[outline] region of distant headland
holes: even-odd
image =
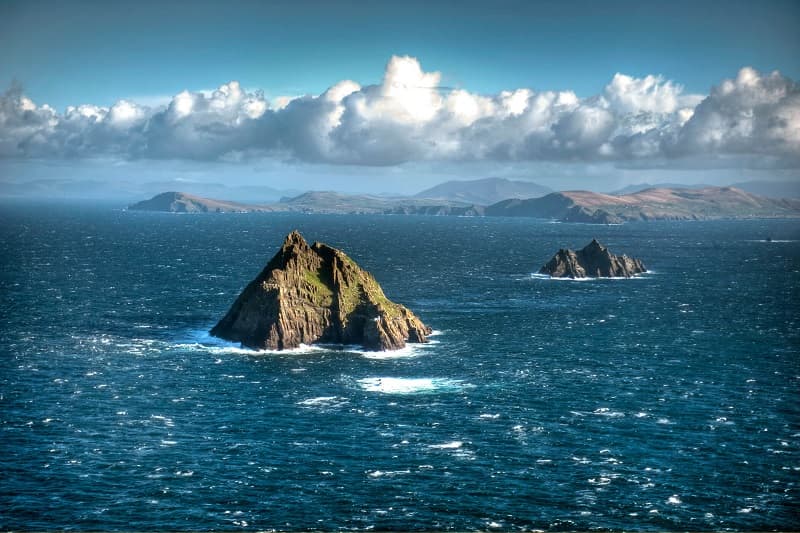
[[[627,194],[606,194],[587,191],[550,192],[534,184],[492,178],[461,182],[448,182],[413,196],[391,197],[368,195],[349,195],[328,191],[311,191],[270,204],[255,205],[211,199],[180,192],[167,192],[129,206],[131,210],[195,213],[266,212],[291,212],[329,214],[375,214],[526,217],[568,222],[599,224],[618,224],[631,221],[772,218],[800,218],[800,199],[773,198],[755,195],[734,187],[672,188],[654,187]],[[493,203],[469,203],[464,200],[494,199],[503,194],[514,195]]]

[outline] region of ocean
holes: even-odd
[[[180,215],[126,211],[105,206],[4,204],[0,213],[0,528],[23,530],[767,530],[800,529],[800,222],[787,220],[631,223],[619,226],[560,224],[528,219],[403,216],[335,216],[287,214]],[[255,352],[209,337],[207,333],[293,230],[342,249],[377,278],[389,298],[407,306],[436,331],[431,343],[388,353],[366,353],[355,347],[310,347],[288,352]],[[579,281],[551,280],[533,274],[561,247],[581,248],[595,237],[614,252],[640,257],[651,272],[638,278]]]

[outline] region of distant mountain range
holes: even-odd
[[[148,200],[132,205],[129,209],[180,212],[233,212],[278,211],[343,214],[355,213],[362,214],[426,214],[449,215],[482,215],[484,206],[506,198],[526,198],[539,197],[552,191],[533,182],[515,181],[499,178],[446,182],[410,197],[406,196],[349,195],[331,191],[310,191],[294,196],[285,196],[275,203],[242,203],[225,200],[213,200],[194,194],[175,192],[162,193]]]
[[[51,198],[64,199],[87,199],[117,201],[156,195],[164,191],[191,190],[193,194],[205,198],[224,198],[229,201],[239,202],[262,203],[276,202],[283,196],[301,194],[299,190],[280,190],[265,186],[255,185],[230,186],[220,183],[212,183],[174,179],[141,183],[129,181],[74,180],[60,179],[42,179],[20,182],[0,182],[0,197],[47,199]]]
[[[516,198],[533,198],[540,197],[552,192],[552,189],[531,182],[492,177],[482,179],[463,181],[449,181],[440,184],[416,194],[413,198],[435,199],[454,202],[462,202],[468,204],[489,205],[505,199]]]
[[[443,215],[483,215],[483,207],[473,206],[456,202],[447,202],[438,200],[407,198],[409,197],[388,198],[366,195],[349,195],[328,191],[312,191],[290,198],[282,198],[280,202],[271,204],[247,204],[206,198],[183,192],[166,192],[129,206],[128,210],[155,211],[182,213],[291,212],[323,214],[420,214]]]
[[[744,182],[735,183],[730,186],[752,194],[773,198],[800,198],[800,181],[795,182],[787,181],[746,181]],[[713,186],[707,184],[687,185],[672,183],[660,183],[654,184],[642,183],[625,186],[608,194],[617,195],[631,194],[650,189],[697,189],[712,188]]]
[[[608,224],[653,220],[694,220],[728,218],[755,218],[800,217],[800,199],[775,199],[754,195],[733,187],[707,187],[700,189],[674,188],[653,188],[631,194],[613,195],[583,191],[571,191],[551,193],[542,197],[525,199],[511,198],[486,206],[422,198],[387,198],[365,195],[346,195],[333,192],[310,192],[269,205],[252,205],[204,198],[180,192],[163,193],[151,199],[129,206],[131,210],[182,212],[289,212],[351,214],[405,214],[530,217],[569,222]]]
[[[668,183],[668,182],[652,184],[645,182],[642,183],[632,184],[608,193],[607,194],[617,196],[637,193],[649,189],[702,189],[714,186],[705,184],[688,184]]]
[[[733,187],[708,187],[700,189],[672,188],[654,188],[627,195],[612,195],[583,191],[570,191],[551,194],[541,198],[521,200],[509,199],[486,207],[486,216],[514,216],[546,218],[569,222],[602,223],[606,224],[633,221],[660,220],[696,220],[725,218],[800,217],[800,200],[790,199],[775,199],[754,195]]]
[[[286,211],[296,211],[313,213],[354,214],[381,214],[390,212],[399,207],[417,209],[446,206],[462,206],[467,204],[430,199],[403,197],[387,197],[368,195],[350,195],[329,191],[311,191],[292,198],[282,198],[280,203],[275,205],[278,209]]]

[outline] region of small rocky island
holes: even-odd
[[[425,343],[431,330],[408,309],[389,300],[371,274],[363,270],[342,251],[318,242],[310,246],[296,230],[286,237],[281,248],[256,278],[248,284],[225,316],[210,332],[213,336],[240,343],[248,348],[281,350],[295,348],[303,344],[326,343],[356,344],[373,351],[400,349],[407,343]]]
[[[553,277],[583,278],[590,277],[623,277],[628,278],[647,271],[641,260],[628,257],[624,255],[618,256],[613,254],[594,238],[587,246],[577,252],[569,249],[562,249],[545,265],[540,269],[539,274],[547,274]]]

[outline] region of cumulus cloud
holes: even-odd
[[[780,156],[800,157],[800,85],[775,71],[767,75],[763,75],[751,68],[741,68],[735,79],[727,79],[712,90],[710,95],[697,106],[692,116],[679,131],[676,150],[680,153],[762,154]]]
[[[351,165],[391,165],[419,161],[561,161],[610,162],[645,165],[652,162],[739,157],[741,161],[780,160],[791,166],[800,166],[800,89],[797,83],[775,71],[766,75],[746,66],[734,78],[724,80],[707,95],[687,94],[682,86],[658,76],[635,78],[617,72],[599,94],[582,99],[570,91],[537,91],[527,87],[486,95],[441,86],[441,73],[425,71],[416,58],[392,56],[379,84],[363,86],[348,79],[335,84],[322,94],[268,99],[259,91],[247,91],[235,80],[210,93],[184,91],[174,96],[166,106],[150,107],[122,99],[109,108],[91,105],[68,107],[63,113],[33,102],[15,85],[0,97],[0,158],[48,157],[63,158],[107,156],[131,159],[233,160],[256,157]]]

